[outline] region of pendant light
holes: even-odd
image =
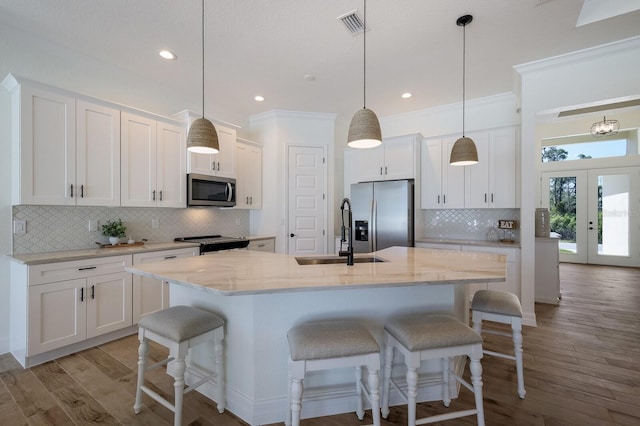
[[[204,28],[204,0],[202,0],[202,117],[195,120],[190,127],[187,140],[187,147],[188,151],[196,153],[214,154],[219,152],[219,144],[217,132],[213,124],[204,117],[204,89],[205,71],[204,73],[205,54],[204,41],[205,43]]]
[[[382,141],[380,125],[376,114],[371,110],[366,107],[366,34],[367,30],[366,19],[366,0],[364,0],[364,5],[363,42],[364,46],[363,63],[363,108],[359,110],[354,114],[349,127],[347,144],[351,147],[356,148],[372,148],[380,145]]]
[[[476,146],[472,139],[465,136],[465,70],[466,36],[465,29],[468,24],[472,22],[473,18],[471,15],[465,15],[457,19],[456,24],[463,27],[463,73],[462,86],[463,90],[462,113],[462,137],[457,140],[452,148],[450,159],[450,165],[461,166],[472,165],[478,163],[478,156]]]

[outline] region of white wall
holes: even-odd
[[[287,194],[288,146],[308,146],[325,147],[327,152],[327,225],[327,247],[329,251],[333,247],[334,209],[338,208],[334,199],[334,176],[335,172],[334,157],[335,123],[336,115],[327,113],[312,113],[285,111],[272,111],[250,117],[249,124],[251,139],[263,142],[263,200],[270,200],[264,203],[261,210],[251,212],[251,234],[276,235],[276,252],[287,253],[287,219],[288,215]]]
[[[613,43],[515,67],[521,76],[521,114],[522,118],[521,151],[522,164],[521,183],[521,256],[523,260],[521,270],[523,309],[528,312],[533,308],[535,273],[534,263],[535,253],[534,212],[539,200],[538,176],[540,164],[540,144],[536,137],[537,114],[545,111],[576,105],[585,105],[599,103],[605,100],[640,94],[640,80],[637,75],[640,68],[640,36]]]

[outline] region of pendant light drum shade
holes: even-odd
[[[475,144],[471,138],[463,136],[455,142],[450,155],[450,165],[463,166],[477,164],[478,162],[478,156]]]
[[[205,118],[199,118],[194,121],[190,127],[187,140],[187,148],[190,152],[208,154],[214,154],[219,152],[219,142],[217,132],[213,124]]]
[[[459,166],[464,166],[476,164],[478,163],[478,156],[476,146],[472,139],[465,136],[465,88],[466,48],[466,26],[474,19],[470,14],[459,17],[455,24],[463,27],[463,51],[462,90],[463,94],[462,101],[462,137],[455,142],[450,155],[450,165]]]
[[[355,113],[351,121],[348,134],[348,146],[356,148],[372,148],[380,145],[382,140],[380,125],[376,114],[371,110],[367,108],[362,108]]]
[[[204,117],[204,88],[205,74],[204,70],[205,58],[205,47],[204,22],[205,18],[204,7],[204,0],[202,0],[202,52],[202,117],[194,121],[190,127],[187,139],[187,150],[194,153],[211,154],[215,154],[219,152],[219,142],[217,133],[213,124]]]

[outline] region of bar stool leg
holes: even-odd
[[[356,392],[356,414],[359,420],[363,420],[364,416],[363,402],[362,397],[362,366],[355,366]]]
[[[418,376],[416,367],[408,367],[406,375],[406,379],[408,387],[407,389],[408,419],[408,426],[416,426],[416,410],[417,388]]]
[[[183,404],[184,388],[185,383],[184,376],[186,368],[186,363],[184,358],[176,358],[174,361],[175,381],[174,384],[175,393],[174,406],[175,410],[174,421],[174,426],[181,426],[181,421]]]
[[[220,334],[216,333],[214,340],[214,354],[216,377],[217,381],[216,382],[217,387],[216,391],[217,395],[217,409],[220,414],[222,414],[226,407],[225,382],[224,360],[223,337],[221,333]]]
[[[148,343],[148,339],[141,337],[140,343],[138,351],[139,356],[137,366],[138,364],[138,372],[136,393],[136,397],[134,407],[134,413],[139,414],[141,410],[142,406],[142,392],[141,388],[144,384],[144,377],[146,366],[146,358],[149,350]]]
[[[512,322],[512,331],[514,346],[514,350],[516,365],[517,376],[518,386],[518,393],[520,398],[523,399],[526,393],[524,386],[523,363],[523,352],[522,345],[523,339],[521,331],[521,324]]]
[[[443,384],[443,403],[445,407],[449,407],[451,402],[450,393],[449,377],[450,359],[447,357],[441,360],[442,364]]]
[[[480,348],[480,354],[473,353],[470,357],[470,363],[471,381],[473,386],[475,401],[477,412],[477,422],[478,426],[485,426],[484,415],[482,389],[483,385],[482,380],[482,366],[480,360],[482,357],[482,351]]]
[[[292,426],[300,426],[301,402],[303,390],[303,384],[301,379],[297,378],[292,378],[291,385],[291,403],[290,408],[291,412],[292,420],[291,422]]]
[[[373,419],[373,425],[380,425],[381,419],[380,420],[381,413],[380,413],[379,378],[379,373],[377,370],[369,369],[368,383],[371,402],[372,415]]]
[[[387,418],[390,412],[389,408],[390,380],[392,371],[393,355],[393,346],[387,343],[385,351],[385,355],[384,360],[385,360],[383,384],[382,403],[381,413],[383,418]]]

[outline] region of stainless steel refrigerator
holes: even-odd
[[[390,181],[359,183],[351,185],[351,199],[353,222],[353,247],[355,253],[363,253],[375,251],[394,246],[401,246],[414,247],[414,180],[399,180],[397,181]]]

